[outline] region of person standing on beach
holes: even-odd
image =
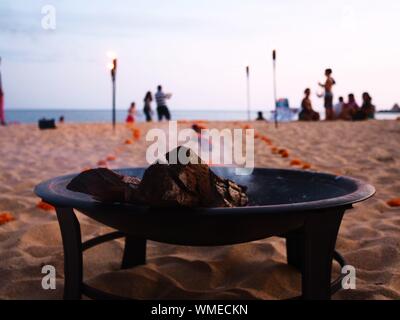
[[[5,124],[4,106],[4,94],[2,85],[1,70],[0,71],[0,125],[5,125],[6,123]],[[0,66],[1,64],[1,56],[0,58]]]
[[[332,120],[334,119],[333,108],[333,93],[332,89],[333,87],[336,83],[334,79],[332,77],[332,69],[326,69],[325,72],[326,79],[325,83],[319,83],[319,86],[323,88],[325,92],[322,96],[324,97],[324,105],[326,113],[326,120]]]
[[[149,91],[148,91],[144,99],[144,107],[143,111],[145,115],[146,119],[146,122],[151,122],[152,120],[152,114],[153,112],[151,108],[151,104],[153,100],[152,95],[153,94]]]
[[[169,110],[166,104],[166,100],[171,98],[172,94],[165,94],[162,89],[162,85],[159,85],[157,89],[157,93],[155,95],[156,102],[157,106],[158,120],[162,121],[164,117],[169,121],[171,118]]]

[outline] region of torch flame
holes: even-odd
[[[107,57],[114,60],[115,59],[117,58],[117,54],[116,53],[112,51],[108,51],[107,53]]]
[[[112,70],[114,69],[114,63],[110,62],[107,64],[107,69]]]

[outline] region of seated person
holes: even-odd
[[[308,87],[304,92],[305,96],[302,101],[301,106],[301,111],[299,115],[299,120],[302,121],[317,121],[321,118],[320,117],[319,113],[314,111],[312,107],[312,104],[310,98],[311,91]]]
[[[345,120],[349,120],[349,121],[353,119],[354,115],[358,112],[359,108],[359,107],[355,99],[355,98],[354,94],[349,94],[348,97],[348,102],[344,104],[343,105],[342,110],[339,116],[339,119]]]
[[[263,112],[259,111],[258,110],[258,115],[256,119],[256,121],[266,121],[266,120],[263,115]]]
[[[343,109],[344,103],[344,99],[343,97],[339,97],[339,99],[338,103],[334,105],[333,110],[334,115],[334,119],[339,119],[342,111]]]
[[[126,123],[131,124],[129,123],[134,123],[135,121],[136,110],[136,106],[134,102],[132,102],[130,107],[128,111],[128,114],[126,118]]]
[[[363,102],[362,106],[353,117],[353,120],[357,121],[358,120],[363,120],[374,119],[375,110],[375,106],[372,103],[372,99],[368,92],[364,92],[362,96]]]

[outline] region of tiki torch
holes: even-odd
[[[273,88],[274,94],[275,112],[274,116],[275,124],[276,129],[278,127],[278,123],[277,104],[277,92],[276,73],[276,50],[273,50],[272,56],[273,60]]]
[[[248,64],[246,67],[246,72],[247,90],[247,105],[248,121],[251,121],[251,113],[250,108],[251,108],[250,91],[250,69]]]
[[[116,124],[116,81],[117,61],[116,54],[112,52],[110,52],[106,55],[112,60],[108,65],[109,68],[111,73],[112,87],[112,124],[114,132],[115,132]]]

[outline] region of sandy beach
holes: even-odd
[[[146,143],[144,138],[148,129],[157,126],[165,130],[168,123],[156,124],[138,123],[137,127],[141,133],[140,139],[133,139],[131,131],[120,123],[114,136],[109,124],[62,124],[55,130],[41,131],[34,125],[14,125],[0,128],[0,212],[10,212],[15,220],[0,226],[0,299],[61,299],[63,290],[63,254],[59,228],[54,211],[46,211],[36,207],[39,200],[32,191],[35,185],[46,179],[98,166],[100,160],[106,160],[109,168],[147,166],[145,157]],[[373,184],[378,191],[375,197],[358,205],[346,215],[341,226],[336,246],[351,265],[357,268],[357,290],[340,291],[333,299],[400,299],[400,208],[389,208],[386,201],[400,196],[400,121],[373,121],[356,123],[340,122],[297,123],[281,124],[277,131],[272,124],[249,123],[258,132],[269,137],[277,148],[286,148],[290,156],[286,159],[274,153],[262,140],[256,139],[256,167],[293,168],[290,161],[297,159],[310,164],[311,170],[355,177]],[[152,242],[148,243],[148,265],[128,270],[118,271],[124,243],[118,240],[95,248],[85,253],[84,265],[85,269],[84,277],[87,282],[112,293],[143,299],[284,299],[300,294],[301,275],[286,263],[285,244],[283,238],[270,239],[234,246],[207,248],[180,247]],[[55,265],[57,272],[57,289],[46,291],[41,288],[41,267],[46,264]],[[83,240],[105,233],[108,229],[82,215],[78,215],[82,228]],[[239,128],[246,123],[232,122],[209,122],[208,128]],[[334,275],[339,271],[335,265]]]

